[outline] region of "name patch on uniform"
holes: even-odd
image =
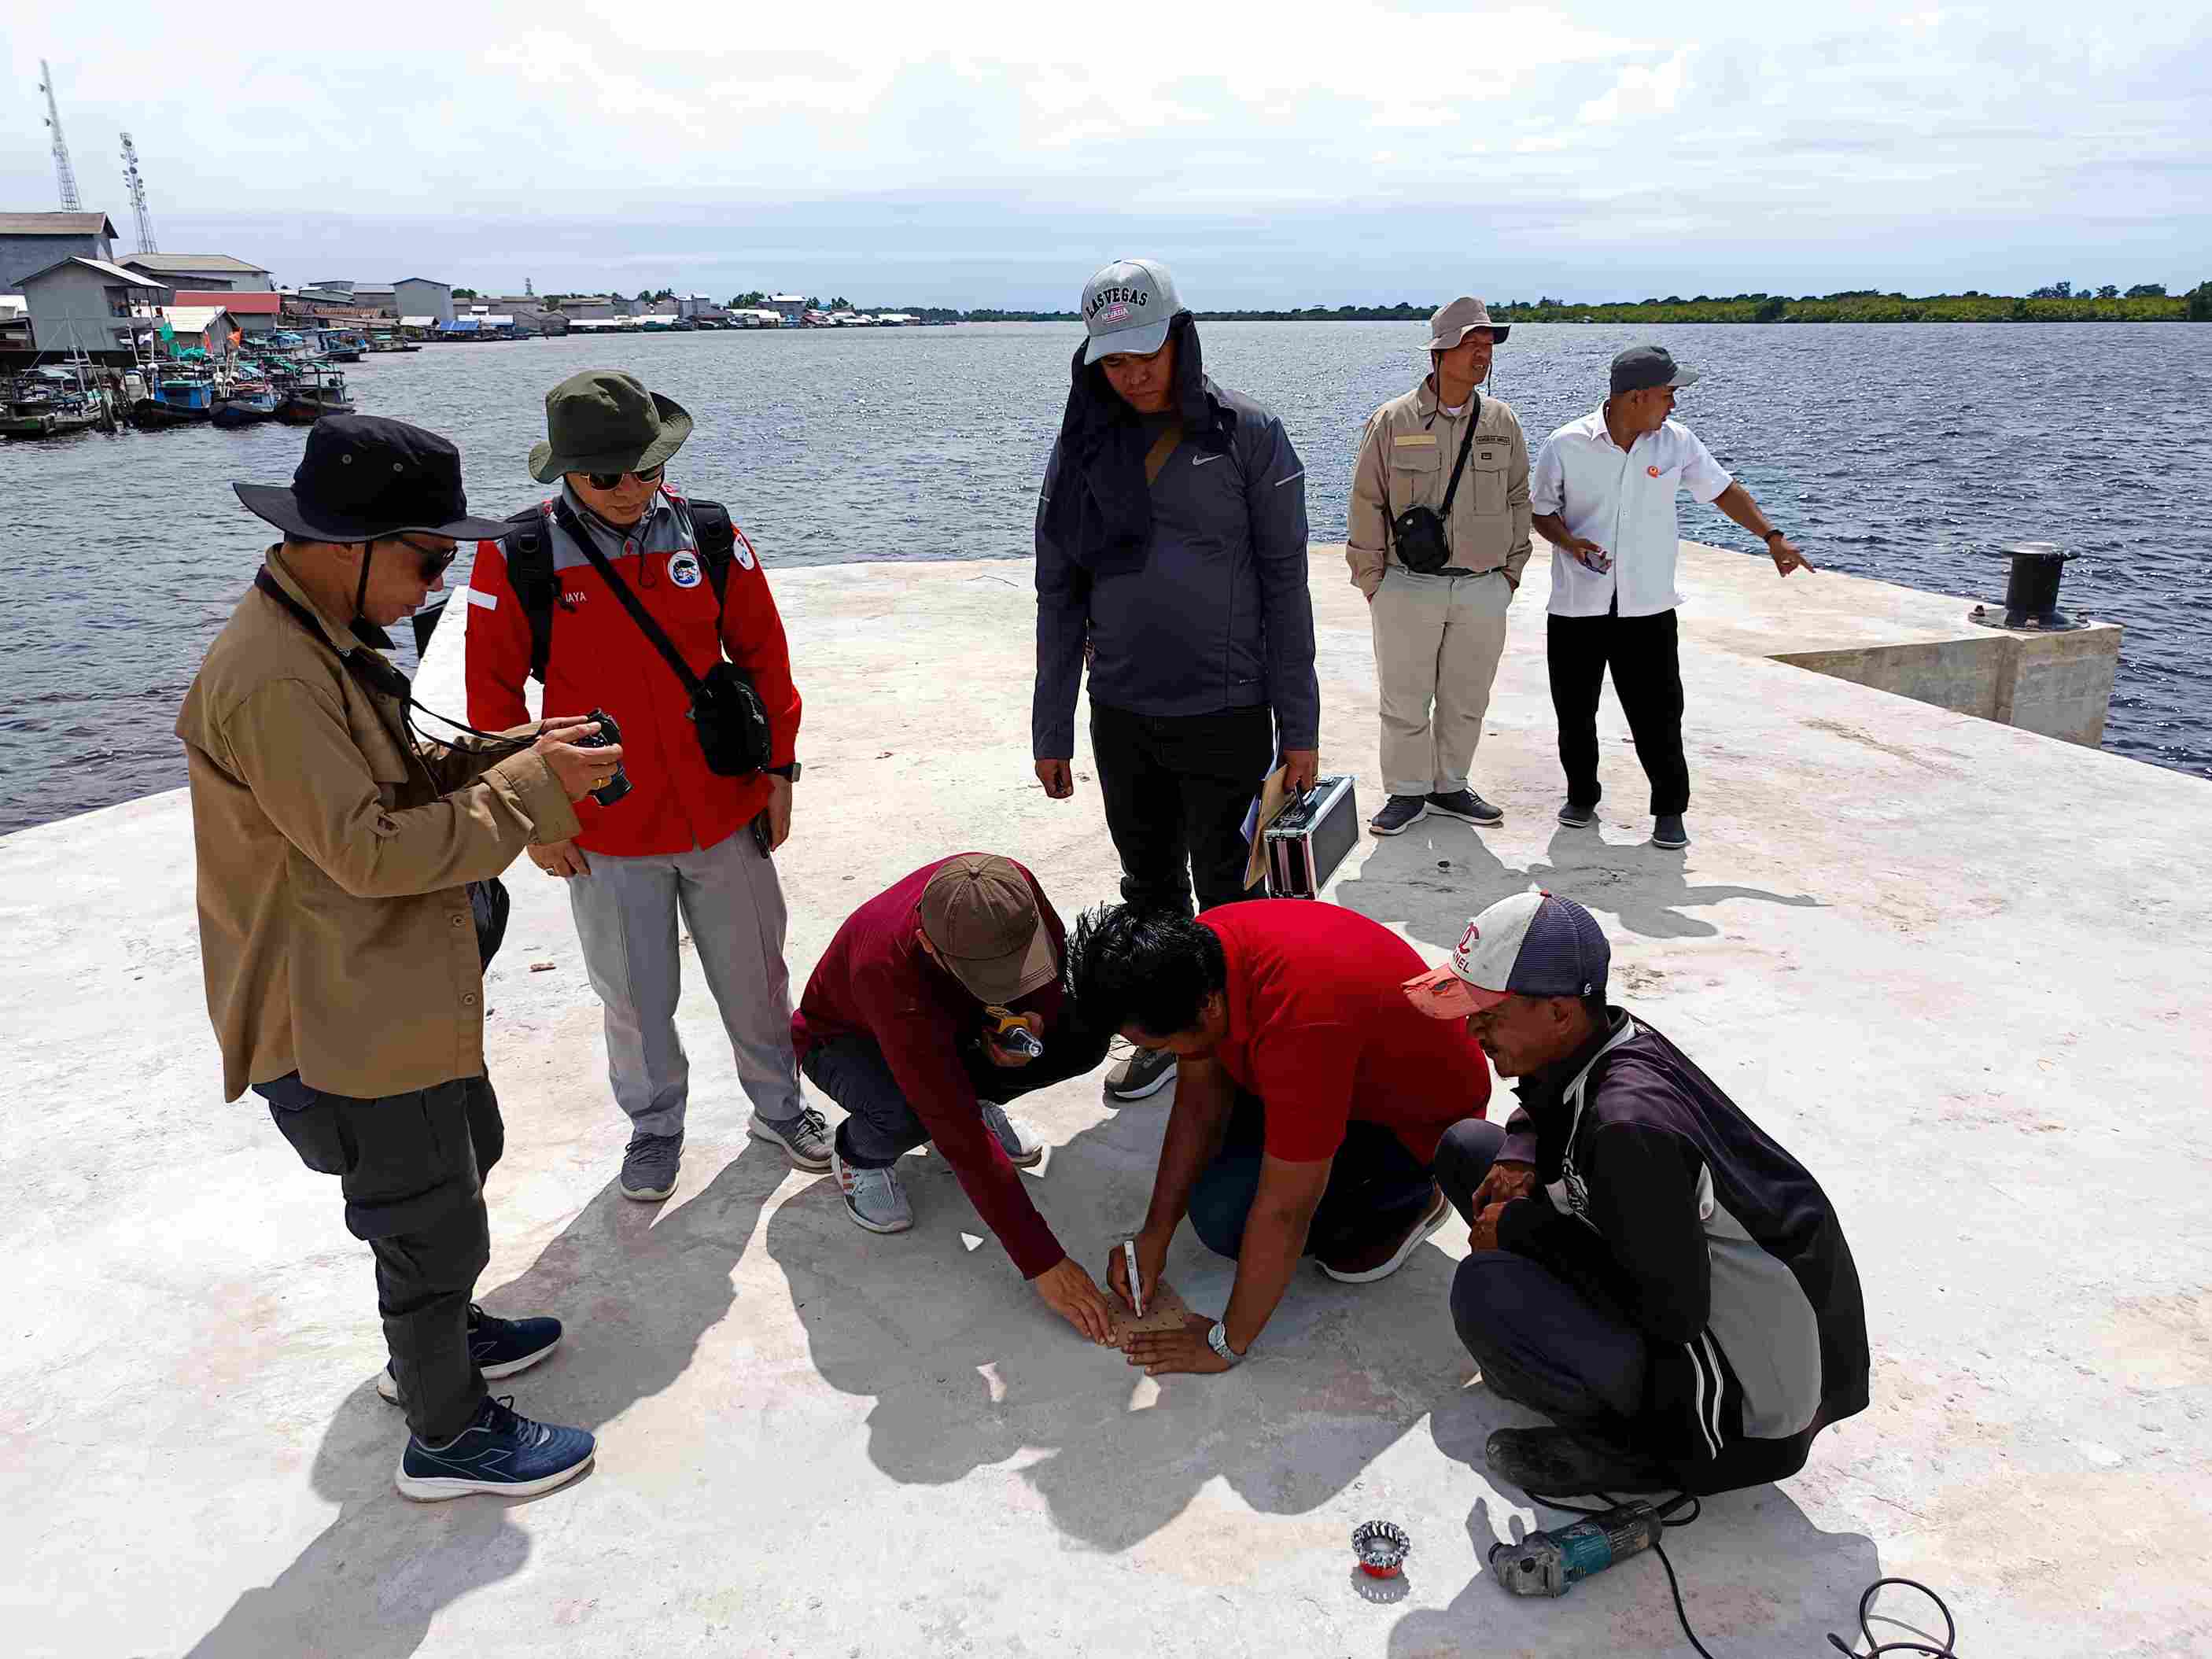
[[[686,550],[671,554],[668,563],[668,573],[671,581],[678,587],[690,588],[698,586],[702,579],[702,570],[698,556],[695,552]]]
[[[1435,447],[1438,441],[1434,434],[1395,435],[1392,441],[1394,447]]]

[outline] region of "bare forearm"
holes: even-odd
[[[1230,1346],[1240,1353],[1248,1349],[1268,1322],[1285,1292],[1302,1256],[1311,1218],[1310,1209],[1264,1209],[1256,1200],[1245,1224],[1234,1287],[1223,1318]]]
[[[1165,1133],[1145,1230],[1165,1240],[1181,1222],[1200,1175],[1217,1154],[1224,1135],[1233,1100],[1233,1090],[1224,1072],[1212,1061],[1190,1061],[1179,1064],[1175,1098]]]
[[[1534,532],[1549,544],[1559,544],[1570,539],[1570,535],[1560,515],[1556,514],[1538,514],[1532,516],[1531,526]]]
[[[1712,503],[1732,520],[1763,540],[1774,532],[1774,528],[1747,490],[1739,483],[1734,483]]]

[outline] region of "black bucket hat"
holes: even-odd
[[[681,447],[694,428],[691,416],[671,398],[648,392],[641,380],[626,372],[583,371],[561,382],[545,396],[549,439],[534,445],[528,459],[531,473],[539,483],[554,483],[568,472],[642,472],[665,463]]]
[[[314,422],[290,488],[235,482],[233,488],[247,509],[298,539],[354,544],[406,533],[428,533],[462,540],[497,538],[511,528],[502,521],[469,517],[458,449],[442,436],[397,420],[362,415],[331,415]]]

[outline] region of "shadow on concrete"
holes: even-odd
[[[1309,1512],[1342,1491],[1431,1409],[1441,1380],[1465,1375],[1445,1311],[1452,1261],[1425,1246],[1394,1277],[1369,1286],[1340,1285],[1304,1265],[1263,1335],[1261,1352],[1231,1375],[1146,1379],[1116,1352],[1085,1343],[1018,1280],[995,1240],[967,1249],[981,1225],[949,1171],[933,1157],[903,1165],[917,1218],[912,1232],[879,1238],[851,1225],[828,1182],[780,1206],[766,1226],[767,1246],[788,1280],[817,1373],[842,1392],[875,1399],[866,1425],[872,1462],[898,1482],[943,1485],[1026,1455],[1018,1473],[1043,1498],[1058,1530],[1092,1549],[1119,1553],[1141,1542],[1177,1517],[1209,1480],[1224,1479],[1251,1508],[1273,1516]],[[1092,1210],[1101,1201],[1118,1206],[1122,1227],[1141,1212],[1152,1171],[1138,1145],[1156,1152],[1165,1114],[1125,1112],[1056,1148],[1042,1204],[1064,1243],[1097,1275],[1118,1231]],[[1171,1250],[1165,1275],[1196,1311],[1216,1315],[1225,1301],[1235,1265],[1205,1250],[1184,1227]]]
[[[1336,902],[1440,949],[1456,945],[1468,917],[1498,899],[1534,886],[1577,900],[1630,932],[1660,939],[1716,936],[1718,925],[1686,912],[1738,899],[1799,908],[1818,908],[1823,901],[1811,894],[1788,895],[1741,884],[1689,883],[1685,853],[1603,839],[1601,831],[1559,829],[1547,845],[1547,860],[1519,870],[1502,861],[1468,825],[1430,817],[1395,837],[1382,840],[1356,875],[1343,881],[1333,894]]]
[[[760,1211],[790,1171],[781,1152],[753,1140],[697,1194],[667,1213],[623,1199],[611,1181],[517,1279],[481,1297],[495,1314],[555,1313],[568,1328],[562,1350],[539,1367],[491,1386],[531,1417],[598,1430],[636,1402],[665,1389],[690,1364],[701,1336],[726,1316],[736,1297],[732,1272],[757,1224]],[[435,1614],[464,1595],[514,1575],[525,1565],[530,1540],[506,1517],[518,1502],[559,1501],[566,1487],[538,1499],[499,1500],[484,1497],[423,1505],[399,1498],[392,1480],[407,1432],[398,1411],[375,1395],[372,1378],[346,1397],[317,1451],[311,1478],[316,1493],[343,1506],[337,1517],[271,1585],[247,1591],[191,1651],[191,1659],[236,1659],[247,1655],[325,1655],[341,1659],[404,1659],[420,1646]],[[367,1258],[362,1267],[364,1317],[374,1316]],[[499,1226],[496,1173],[491,1185],[492,1225]]]
[[[1430,1422],[1433,1439],[1447,1457],[1471,1465],[1478,1497],[1465,1523],[1480,1570],[1444,1607],[1410,1612],[1392,1630],[1388,1652],[1395,1659],[1428,1659],[1470,1654],[1670,1656],[1686,1651],[1662,1568],[1656,1559],[1632,1559],[1575,1587],[1560,1601],[1511,1596],[1491,1579],[1486,1562],[1493,1542],[1518,1540],[1529,1531],[1526,1496],[1516,1488],[1491,1486],[1481,1450],[1491,1429],[1507,1424],[1545,1420],[1474,1385],[1437,1405]],[[1721,1654],[1808,1655],[1829,1651],[1828,1632],[1856,1633],[1856,1607],[1863,1589],[1881,1573],[1878,1548],[1864,1534],[1821,1532],[1781,1488],[1768,1485],[1705,1499],[1698,1521],[1668,1534],[1667,1541],[1691,1622],[1706,1644]],[[1578,1517],[1539,1507],[1536,1525],[1558,1529]]]

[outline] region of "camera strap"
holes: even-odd
[[[1479,390],[1470,393],[1468,424],[1437,517],[1448,537],[1449,516],[1471,448],[1480,414],[1481,397]],[[1382,459],[1382,492],[1386,532],[1395,536],[1396,516],[1391,512],[1389,490],[1390,470],[1386,453]]]

